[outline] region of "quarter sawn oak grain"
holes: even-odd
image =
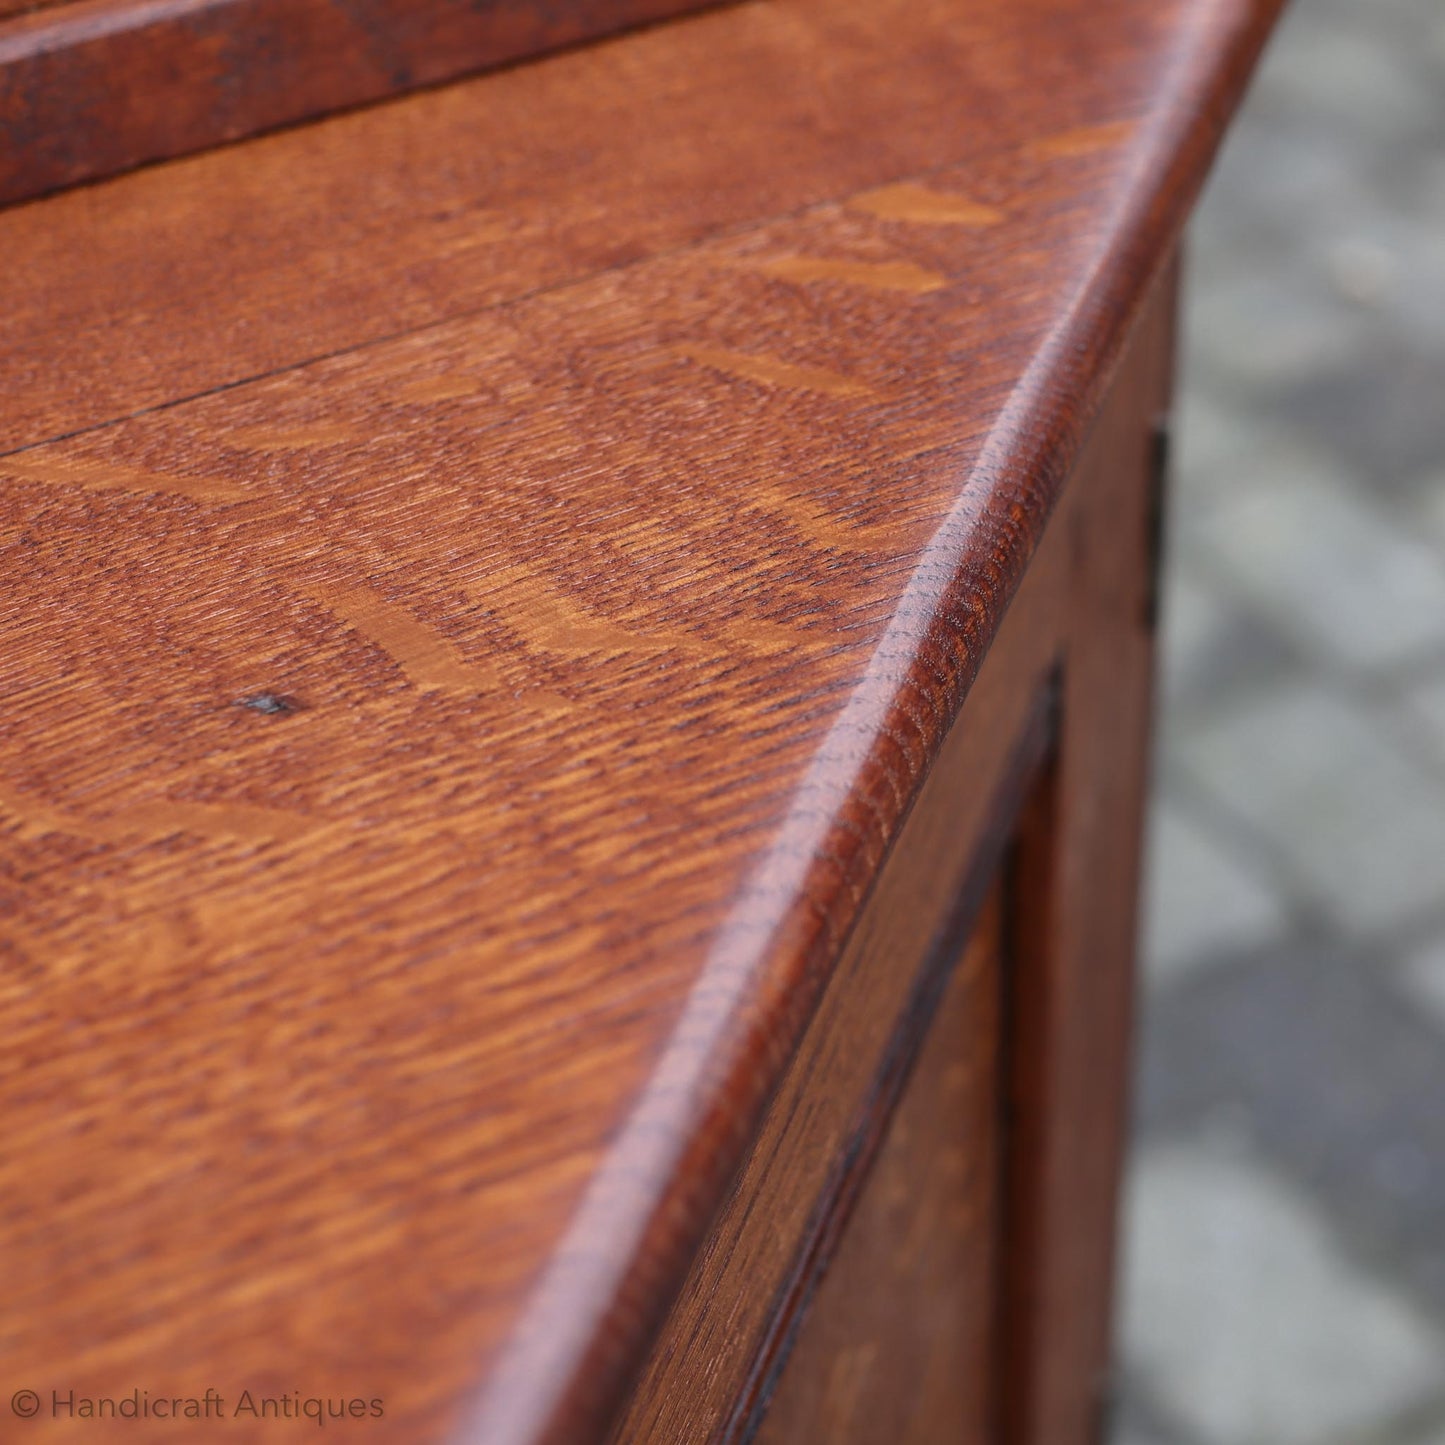
[[[1176,287],[1171,267],[1141,316],[1065,492],[964,704],[881,867],[749,1152],[702,1244],[612,1437],[629,1445],[726,1445],[814,1425],[820,1438],[846,1438],[849,1430],[924,1440],[999,1438],[1011,1445],[1082,1443],[1096,1433],[1109,1356],[1107,1324],[1115,1182],[1118,1172],[1152,641],[1151,518],[1157,498],[1153,429],[1168,405]],[[925,1127],[951,1128],[963,1175],[910,1153],[888,1122],[901,1079],[942,1050],[971,1081],[966,1112]],[[962,1017],[934,1016],[951,968],[962,953],[995,959],[1005,1008],[971,986]],[[876,1237],[895,1207],[868,1201],[901,1190],[914,1195],[914,1225]],[[910,1081],[900,1110],[905,1137],[923,1108]],[[940,1211],[956,1225],[938,1237],[918,1224]],[[1001,909],[1002,921],[974,918],[986,890]],[[878,1141],[881,1180],[866,1171]],[[846,1216],[860,1192],[858,1224]]]
[[[13,201],[404,91],[694,9],[716,0],[358,0],[35,0],[0,0],[0,203]]]
[[[437,1441],[458,1430],[490,1445],[597,1439],[635,1376],[996,632],[1266,30],[1272,5],[1224,0],[958,7],[931,0],[786,0],[736,7],[0,213],[4,268],[0,848],[6,910],[1,927],[0,1355],[36,1391],[295,1392],[385,1400],[368,1440]],[[1047,1255],[1060,1202],[1043,1163],[1024,1247]],[[29,1439],[92,1439],[86,1422],[42,1419]],[[1018,1339],[1036,1338],[1047,1310],[1012,1322]],[[1033,1158],[1065,1160],[1042,1128]],[[1071,1421],[1078,1398],[1042,1382]]]
[[[762,1420],[756,1445],[791,1445],[810,1439],[837,1445],[940,1445],[984,1445],[992,1439],[994,1383],[989,1376],[995,1281],[991,1257],[995,1225],[997,1168],[996,1071],[1002,958],[999,897],[991,893],[960,965],[937,1007],[931,1031],[845,1233]]]

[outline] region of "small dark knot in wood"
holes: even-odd
[[[278,693],[264,692],[238,700],[236,705],[268,716],[283,715],[298,711],[301,705],[293,698]]]

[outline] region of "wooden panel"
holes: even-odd
[[[1173,367],[1177,268],[1171,265],[1159,283],[1072,484],[1092,500],[1071,517],[1078,578],[1070,620],[1059,751],[1024,816],[1010,917],[1011,1005],[1010,1165],[1005,1243],[1004,1438],[1008,1445],[1082,1445],[1099,1437],[1108,1394],[1115,1221],[1126,1108],[1138,877],[1148,759],[1159,491],[1157,431],[1168,408]]]
[[[1111,258],[1087,290],[1094,299],[1151,263],[1182,220],[1276,5],[1273,0],[1119,0],[1102,26],[1089,0],[1029,0],[961,6],[951,0],[772,0],[718,9],[608,42],[0,212],[0,450],[11,450],[488,308],[855,195],[858,234],[821,235],[822,258],[855,269],[773,280],[836,303],[851,293],[863,307],[847,323],[861,329],[889,298],[905,313],[928,308],[931,280],[887,267],[903,260],[966,289],[964,381],[992,402],[961,404],[958,435],[981,431],[1040,340],[1013,312],[1014,290],[1036,282],[1051,321],[1079,303],[1098,255]],[[1080,330],[1108,325],[1109,315],[1077,314]],[[731,272],[749,291],[765,277]],[[1108,309],[1126,322],[1131,309],[1114,299]]]
[[[335,0],[79,0],[35,6],[23,0],[0,0],[0,203],[8,202],[439,81],[682,12],[717,0]],[[32,12],[4,20],[8,8]]]
[[[1002,958],[998,887],[987,898],[965,956],[946,989],[918,1061],[826,1275],[812,1300],[755,1438],[758,1445],[792,1445],[811,1440],[836,1445],[983,1445],[994,1440],[995,1238],[999,1157],[998,996]]]
[[[0,19],[44,9],[49,9],[62,4],[69,3],[69,0],[0,0]]]
[[[878,879],[751,1151],[695,1261],[613,1438],[628,1445],[695,1445],[716,1439],[745,1438],[858,1181],[852,1171],[867,1163],[866,1140],[879,1138],[902,1075],[918,1052],[930,1012],[1005,847],[1028,780],[1044,751],[1052,724],[1052,684],[1069,577],[1068,547],[1046,538],[929,779]]]
[[[1117,1159],[1132,961],[1134,858],[1141,812],[1151,619],[1144,604],[1151,546],[1149,518],[1153,426],[1167,398],[1174,291],[1169,276],[1141,323],[1084,455],[969,697],[873,892],[745,1166],[698,1256],[614,1438],[632,1445],[679,1445],[746,1438],[849,1194],[837,1161],[858,1158],[857,1119],[875,1114],[884,1059],[910,1056],[898,1040],[899,1020],[916,1016],[914,959],[926,964],[946,919],[992,871],[1018,820],[1025,760],[1038,757],[1040,688],[1056,669],[1062,678],[1056,759],[1031,791],[1007,899],[1010,935],[1023,943],[1009,975],[1008,1055],[1011,1080],[1006,1242],[1008,1290],[998,1347],[1010,1394],[1001,1404],[1007,1439],[1084,1445],[1094,1388],[1106,1360],[1112,1205],[1107,1169]],[[1042,1100],[1037,1071],[1050,1068],[1038,1018],[1045,970],[1054,987],[1090,991],[1071,1022],[1048,1024],[1088,1064],[1089,1078]],[[1053,1160],[1048,1251],[1029,1234],[1038,1210],[1038,1150],[1078,1134],[1084,1152]],[[1090,760],[1075,786],[1090,789],[1087,832],[1057,814],[1059,770]],[[1020,1392],[1062,1391],[1069,1409],[1052,1408],[1057,1434],[1036,1436]],[[1079,920],[1080,952],[1039,952],[1040,918]],[[1019,1328],[1034,1299],[1056,1295],[1060,1317]],[[1117,727],[1094,712],[1093,688],[1116,691]],[[1062,849],[1070,859],[1067,871],[1039,865]],[[1108,922],[1109,933],[1084,925],[1081,910]]]

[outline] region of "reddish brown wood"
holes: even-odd
[[[1025,815],[1013,878],[1010,924],[1012,1053],[1002,1335],[1004,1436],[1009,1445],[1042,1445],[1098,1438],[1100,1412],[1107,1402],[1114,1230],[1125,1118],[1138,874],[1149,741],[1158,451],[1154,441],[1170,400],[1177,277],[1171,266],[1142,321],[1072,485],[1091,501],[1068,518],[1079,577],[1070,613],[1059,750]]]
[[[1045,542],[852,934],[749,1155],[697,1257],[613,1437],[630,1445],[678,1445],[747,1438],[846,1217],[863,1171],[886,1127],[902,1080],[915,1060],[943,979],[962,951],[962,937],[998,865],[1026,784],[1050,739],[1052,684],[1069,577],[1066,547]],[[984,1146],[967,1181],[975,1204],[968,1246],[973,1257],[992,1260],[993,1156]],[[989,1110],[997,1105],[991,1013],[981,1001],[964,1064],[981,1072],[976,1086]],[[992,1292],[969,1298],[970,1307],[986,1307]]]
[[[991,1350],[995,1300],[993,1261],[998,1157],[997,1078],[1000,901],[996,888],[986,902],[962,963],[943,996],[918,1063],[828,1274],[819,1288],[755,1437],[759,1445],[791,1445],[812,1439],[835,1445],[985,1445],[993,1440]]]
[[[814,208],[838,254],[890,259],[895,236],[922,247],[915,264],[971,287],[958,346],[997,346],[1000,375],[1021,376],[1049,323],[1129,286],[1184,216],[1276,6],[1268,0],[1126,0],[1104,25],[1086,0],[1029,0],[961,7],[952,0],[777,0],[718,9],[626,37],[135,174],[10,210],[1,220],[0,451],[28,445],[596,276]],[[918,310],[932,303],[893,279],[885,287],[852,284],[859,303]],[[841,301],[847,281],[819,279],[791,290]],[[1023,276],[1041,287],[1033,320],[1017,315]],[[1080,330],[1115,328],[1123,318],[1077,315]],[[931,214],[917,190],[962,199]],[[733,280],[750,292],[766,277],[745,270]],[[1109,266],[1083,285],[1099,255]]]
[[[8,18],[12,16],[49,8],[61,4],[68,3],[68,0],[0,0],[0,18]]]
[[[444,80],[699,8],[716,0],[72,0],[35,6],[8,0],[9,7],[30,12],[7,16],[7,0],[0,0],[0,203],[13,201]]]
[[[940,1358],[953,1348],[957,1381],[968,1381],[968,1429],[983,1437],[994,1402],[984,1365],[997,1363],[1005,1441],[1086,1442],[1107,1357],[1108,1282],[1133,950],[1135,855],[1142,807],[1151,623],[1145,605],[1149,565],[1150,437],[1167,398],[1174,288],[1171,275],[1141,325],[1043,544],[849,941],[750,1156],[702,1248],[614,1438],[632,1445],[686,1445],[747,1439],[805,1308],[803,1378],[763,1438],[784,1439],[826,1391],[827,1360],[863,1351],[887,1361],[906,1338],[883,1323],[888,1311],[934,1320],[958,1306],[972,1323],[1000,1272],[999,1336],[936,1339]],[[868,1257],[880,1244],[851,1245],[847,1209],[869,1149],[886,1124],[890,1071],[912,1060],[930,958],[954,956],[945,921],[991,872],[1020,817],[1022,763],[1038,758],[1038,702],[1051,675],[1062,679],[1051,764],[1033,790],[1003,896],[1011,942],[1003,963],[1011,1013],[1004,1036],[1012,1083],[1007,1099],[995,1085],[993,1028],[972,1032],[956,1063],[987,1075],[986,1107],[1007,1120],[1003,1157],[1005,1210],[995,1239],[991,1131],[973,1139],[971,1285],[955,1298],[946,1276],[910,1295],[911,1249],[945,1244],[900,1232],[897,1289],[878,1289],[873,1309],[829,1305],[848,1284],[814,1286],[840,1233],[843,1252]],[[877,1421],[918,1398],[901,1366],[882,1372],[892,1387],[855,1394],[840,1386],[834,1402],[889,1439],[902,1427]],[[917,1418],[922,1438],[963,1439],[928,1410]],[[1055,1051],[1064,1049],[1070,1072],[1054,1080]],[[914,1171],[913,1187],[927,1201],[927,1173]],[[818,1438],[846,1438],[841,1418]],[[1074,786],[1066,807],[1060,790],[1065,768]]]
[[[1265,30],[1272,6],[1239,0],[1126,0],[1108,13],[1066,0],[958,8],[927,0],[788,0],[729,9],[0,214],[5,419],[13,451],[0,459],[5,601],[0,617],[1,1112],[0,1353],[36,1390],[291,1389],[386,1400],[369,1440],[436,1441],[458,1428],[491,1445],[597,1439],[647,1354],[992,641]],[[92,1438],[85,1423],[47,1420],[28,1439]],[[477,136],[514,123],[481,164]],[[495,248],[476,212],[500,212]]]

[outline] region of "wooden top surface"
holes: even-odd
[[[574,45],[699,8],[717,0],[62,0],[0,0],[0,203],[19,201],[415,89]]]
[[[4,593],[0,616],[0,1118],[0,1357],[48,1402],[27,1439],[90,1439],[93,1422],[49,1418],[48,1392],[360,1396],[385,1410],[330,1439],[586,1440],[640,1353],[1016,584],[1152,273],[1172,242],[1274,10],[1258,0],[1076,0],[755,0],[605,44],[0,212],[0,460]]]

